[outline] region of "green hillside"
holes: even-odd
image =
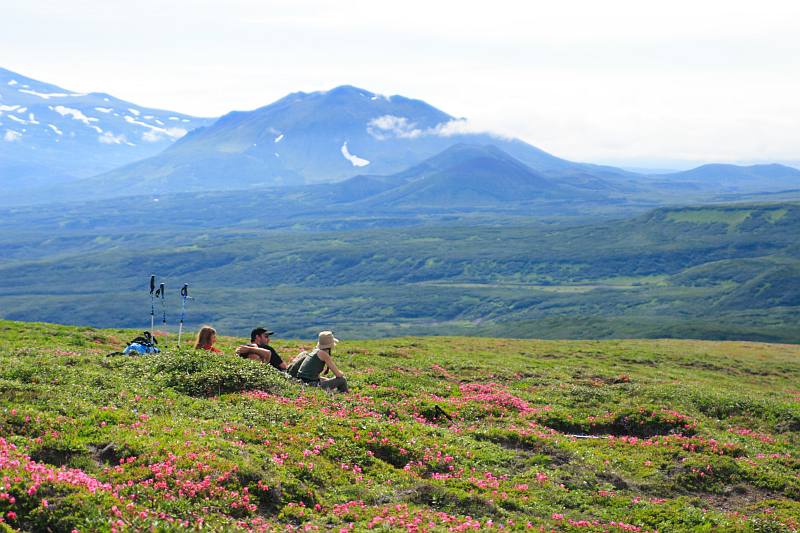
[[[574,226],[498,218],[498,225],[446,224],[330,232],[193,228],[173,231],[130,232],[71,229],[55,233],[33,229],[5,233],[0,239],[6,253],[0,264],[0,314],[7,319],[135,327],[149,326],[150,303],[146,285],[151,272],[163,277],[169,290],[168,321],[174,328],[179,307],[177,288],[189,282],[194,296],[187,317],[192,326],[209,321],[227,333],[245,334],[256,322],[267,322],[285,337],[304,337],[325,326],[350,337],[443,334],[560,338],[664,337],[800,342],[800,205],[791,203],[659,209],[633,219]]]
[[[791,532],[800,528],[800,389],[800,347],[740,342],[658,341],[555,341],[446,337],[343,341],[334,355],[353,388],[349,395],[332,395],[285,380],[267,366],[231,355],[240,339],[221,338],[224,356],[184,349],[145,357],[106,357],[134,332],[0,321],[0,531],[253,530],[359,530],[460,531],[471,529],[586,531],[718,531]],[[289,357],[304,343],[284,342],[276,347]]]

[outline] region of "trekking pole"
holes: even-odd
[[[180,322],[179,331],[178,342],[179,347],[184,323],[185,309],[187,299],[191,299],[188,295],[188,284],[184,284],[180,291],[182,302]]]
[[[162,310],[162,326],[164,331],[165,339],[164,344],[166,347],[166,340],[167,334],[166,325],[165,290],[165,283],[160,283],[159,287],[156,292],[156,297],[160,296],[161,300]]]
[[[154,330],[154,292],[156,288],[155,283],[156,276],[151,274],[150,282],[150,286],[151,308],[151,323],[150,332],[152,333]]]

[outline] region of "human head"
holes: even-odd
[[[333,348],[340,340],[336,339],[331,331],[321,331],[318,336],[317,348],[322,349],[329,350]]]
[[[195,348],[200,348],[204,346],[211,346],[215,340],[216,336],[216,330],[212,327],[207,325],[203,325],[198,332],[196,341]]]
[[[257,327],[251,331],[250,339],[252,344],[256,342],[257,337],[264,336],[268,337],[275,334],[275,332],[262,327]]]

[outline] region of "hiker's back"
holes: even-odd
[[[290,377],[299,379],[299,371],[303,363],[312,353],[316,353],[316,351],[310,352],[303,351],[297,355],[287,367],[286,372]]]
[[[319,377],[325,366],[325,362],[319,357],[317,348],[315,350],[307,355],[300,366],[297,376],[300,380],[314,381],[319,379]]]

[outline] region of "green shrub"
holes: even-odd
[[[183,350],[144,357],[139,360],[144,369],[155,379],[160,380],[167,386],[179,392],[193,396],[210,396],[250,390],[259,390],[276,393],[284,392],[290,385],[286,378],[268,365],[258,362],[228,355],[216,354],[205,351]]]

